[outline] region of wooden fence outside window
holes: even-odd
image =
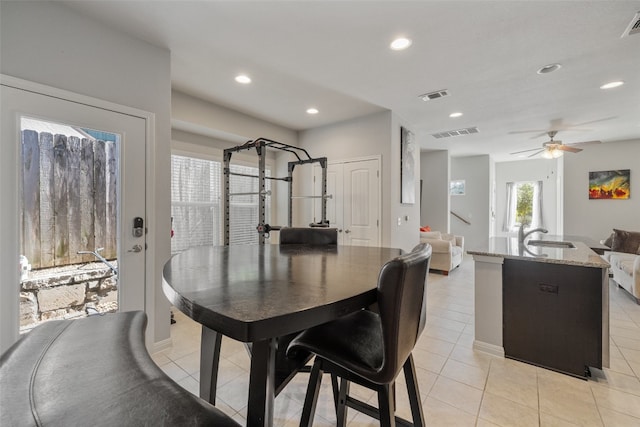
[[[22,233],[21,254],[26,256],[33,269],[43,268],[94,261],[93,255],[78,255],[78,251],[91,251],[100,247],[105,249],[100,253],[107,259],[115,259],[117,255],[117,143],[27,130],[22,130]]]

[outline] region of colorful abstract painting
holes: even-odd
[[[619,170],[603,171],[589,172],[589,199],[629,199],[630,195],[630,169],[625,170]]]

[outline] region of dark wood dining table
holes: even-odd
[[[393,248],[348,246],[267,245],[198,246],[176,255],[165,264],[163,274],[163,291],[175,307],[202,325],[200,385],[200,397],[215,404],[218,362],[222,335],[251,344],[251,361],[247,417],[247,424],[251,426],[272,426],[274,398],[294,374],[309,360],[287,361],[282,337],[291,336],[297,332],[375,304],[377,280],[380,269],[387,261],[402,254],[402,250]]]

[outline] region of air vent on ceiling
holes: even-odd
[[[474,134],[479,133],[477,127],[468,127],[470,128],[465,128],[461,129],[442,132],[436,133],[431,135],[436,139],[445,138],[456,136]]]
[[[447,96],[449,96],[449,93],[447,89],[442,89],[444,90],[440,90],[420,95],[418,96],[424,101],[428,101],[440,98]]]
[[[625,30],[621,37],[624,37],[636,34],[640,34],[640,12],[637,12]]]

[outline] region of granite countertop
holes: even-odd
[[[489,256],[545,263],[561,264],[599,268],[608,268],[609,264],[584,243],[578,240],[573,240],[568,236],[558,236],[535,233],[527,238],[524,245],[519,245],[517,237],[494,237],[489,239],[489,247],[485,250],[467,250],[467,254],[482,256]],[[570,241],[576,248],[567,248],[527,245],[528,240],[565,241]]]

